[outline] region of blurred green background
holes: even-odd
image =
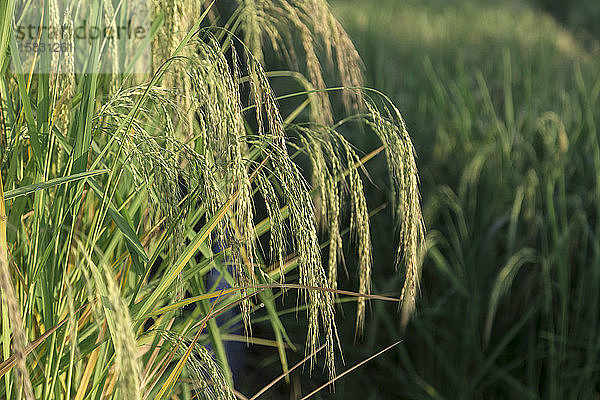
[[[600,399],[600,337],[599,333],[600,251],[600,150],[598,138],[600,79],[600,3],[596,0],[555,1],[551,0],[525,1],[389,0],[364,1],[336,0],[332,4],[364,59],[369,85],[389,94],[404,116],[418,151],[424,213],[429,234],[418,311],[404,330],[396,306],[373,301],[364,336],[355,340],[352,323],[343,324],[342,341],[347,368],[401,338],[403,344],[336,383],[336,393],[322,393],[320,398],[367,399]],[[403,276],[393,277],[393,226],[385,212],[374,217],[375,267],[373,293],[398,295]],[[371,209],[386,201],[383,168],[375,160],[368,167],[373,180]],[[292,379],[293,392],[306,394],[316,383],[296,374]],[[355,132],[357,142],[367,149],[377,146],[371,138]],[[351,320],[354,306],[345,303],[341,314]]]

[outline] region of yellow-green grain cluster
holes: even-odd
[[[233,12],[223,4],[185,0],[153,0],[152,7],[156,21],[146,46],[152,51],[152,75],[128,74],[120,70],[130,59],[129,49],[111,37],[89,55],[89,73],[76,72],[76,54],[67,52],[51,59],[52,74],[6,74],[0,78],[4,137],[0,170],[8,179],[10,214],[0,222],[9,222],[7,239],[0,238],[0,282],[12,336],[12,353],[17,379],[0,377],[7,398],[17,398],[17,386],[25,398],[123,398],[188,398],[194,394],[210,399],[234,399],[233,383],[224,344],[226,329],[214,319],[222,310],[238,306],[249,344],[254,315],[267,310],[283,372],[293,345],[277,311],[280,283],[298,282],[298,300],[306,310],[306,351],[311,369],[318,363],[317,350],[324,345],[324,366],[330,379],[335,376],[338,339],[335,308],[336,293],[343,285],[338,270],[353,247],[358,279],[357,331],[366,324],[366,298],[371,292],[373,260],[369,211],[362,155],[344,135],[346,129],[372,127],[386,148],[401,227],[401,249],[408,273],[402,299],[413,309],[419,273],[417,257],[423,236],[413,149],[399,113],[383,117],[372,103],[365,103],[361,63],[354,46],[323,0],[253,0],[234,2]],[[64,10],[56,0],[49,1],[51,22],[66,27],[64,41],[75,46],[75,22],[94,14],[111,30],[135,11],[134,5],[107,0],[74,1]],[[208,274],[215,269],[232,289],[210,294]],[[283,94],[274,90],[273,78],[301,84],[305,91]],[[265,63],[275,50],[294,71],[269,71]],[[29,344],[35,356],[25,357],[25,347]],[[348,241],[343,240],[346,225],[351,233]],[[3,338],[10,333],[3,320]],[[261,237],[269,233],[267,249]]]

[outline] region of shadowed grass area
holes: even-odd
[[[450,399],[491,398],[597,398],[599,391],[600,343],[598,339],[600,267],[600,199],[600,154],[597,126],[600,109],[600,62],[549,15],[521,1],[431,1],[335,2],[335,8],[356,43],[366,65],[368,82],[393,96],[414,134],[421,177],[428,250],[423,271],[422,298],[400,346],[354,379],[338,383],[338,398],[375,398]],[[353,348],[347,359],[358,359],[404,331],[393,306],[373,303],[374,317],[368,321],[364,344]],[[375,268],[384,268],[392,262],[384,256],[393,252],[387,245],[393,225],[384,217],[374,221]],[[385,293],[398,282],[375,280],[376,292]],[[378,166],[371,166],[377,184],[386,185],[377,178]],[[369,138],[357,137],[369,146]]]

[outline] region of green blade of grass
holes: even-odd
[[[141,324],[140,318],[149,312],[151,308],[167,289],[183,269],[199,248],[214,230],[229,210],[239,195],[236,192],[227,203],[222,206],[219,210],[198,233],[192,241],[181,254],[177,260],[163,275],[156,288],[137,310],[136,324]]]
[[[71,175],[29,185],[16,189],[5,192],[5,200],[10,200],[22,196],[26,196],[35,192],[51,188],[56,186],[89,178],[107,173],[109,169],[104,169],[102,170],[90,171]]]
[[[115,223],[115,224],[126,240],[131,254],[139,256],[144,263],[148,261],[148,257],[136,233],[127,221],[116,208],[112,203],[109,203],[108,208],[108,214]],[[104,192],[99,184],[94,180],[90,180],[89,183],[94,192],[100,199],[104,199]],[[143,266],[137,258],[133,258],[135,271],[138,275],[142,276],[144,272]]]

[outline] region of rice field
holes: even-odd
[[[596,399],[600,392],[600,358],[598,290],[600,283],[599,210],[600,157],[598,131],[600,82],[597,40],[568,29],[531,1],[420,1],[360,3],[339,0],[334,7],[353,38],[366,65],[367,83],[389,94],[405,116],[417,149],[425,223],[428,229],[421,291],[415,316],[404,331],[393,306],[375,302],[365,335],[367,345],[346,356],[355,360],[375,350],[378,344],[402,335],[404,342],[350,380],[341,382],[337,387],[339,399],[363,389],[365,398],[450,399]],[[375,265],[380,265],[393,250],[387,247],[387,231],[393,227],[385,218],[373,220]],[[373,289],[381,294],[392,289],[399,281],[374,277]]]
[[[600,224],[600,147],[596,125],[600,109],[600,66],[593,5],[588,0],[573,0],[560,16],[554,1],[416,0],[396,1],[308,0],[2,0],[0,12],[0,398],[7,399],[411,399],[594,399],[600,397]]]

